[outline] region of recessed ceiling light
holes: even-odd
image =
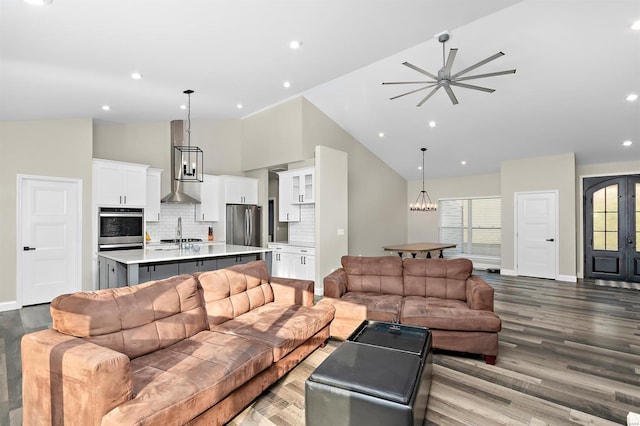
[[[139,73],[139,72],[135,72],[131,74],[131,78],[135,80],[139,80],[142,79],[142,74]]]
[[[626,147],[627,147],[631,146],[633,142],[630,140],[626,140],[621,144]]]
[[[379,132],[378,136],[381,138],[385,137],[384,136],[384,133],[383,132]]]
[[[462,165],[466,165],[468,163],[464,160],[462,160],[460,164]]]
[[[436,123],[435,121],[431,121],[428,123],[430,128],[432,128],[436,127]]]
[[[303,42],[296,40],[294,40],[289,43],[289,47],[294,50],[298,49],[301,47],[302,43]]]
[[[187,106],[185,105],[180,105],[180,109],[185,110],[187,109]]]
[[[102,108],[103,111],[110,111],[110,109],[111,109],[109,105],[103,105]]]
[[[422,166],[418,166],[418,170],[422,170]]]
[[[640,20],[639,20],[637,21],[636,21],[632,24],[631,29],[634,30],[640,30]]]
[[[638,99],[638,95],[634,93],[633,94],[629,94],[626,98],[626,100],[632,102],[632,101],[636,101]]]
[[[242,109],[243,107],[243,105],[241,104],[237,104],[237,109]]]
[[[289,88],[290,87],[290,83],[289,81],[285,81],[283,84],[283,85],[285,88]]]

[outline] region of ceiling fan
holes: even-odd
[[[432,79],[427,81],[382,82],[383,85],[416,84],[426,84],[426,86],[389,98],[392,100],[427,89],[434,88],[416,105],[419,107],[435,94],[436,91],[442,87],[445,91],[454,105],[458,104],[458,101],[452,90],[451,86],[466,88],[491,93],[495,91],[494,89],[463,83],[462,81],[515,73],[516,69],[462,77],[469,72],[486,64],[504,55],[504,52],[499,52],[487,58],[456,73],[452,73],[452,69],[458,48],[451,48],[447,59],[445,63],[445,44],[450,38],[449,33],[445,32],[438,35],[438,41],[443,45],[443,67],[438,71],[437,76],[422,69],[408,62],[402,64]]]

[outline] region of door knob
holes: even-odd
[[[553,238],[548,238],[550,239],[546,239],[545,241],[549,242],[553,242],[556,240]]]

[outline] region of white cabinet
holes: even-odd
[[[183,182],[183,191],[187,194],[199,200],[200,204],[195,204],[195,221],[204,221],[208,222],[220,220],[220,187],[221,177],[212,175],[203,175],[203,182]]]
[[[235,176],[222,176],[224,183],[225,204],[258,204],[258,179],[254,178]]]
[[[144,208],[146,203],[146,188],[147,170],[148,166],[144,165],[105,160],[93,159],[95,194],[95,204],[99,206],[116,206],[139,207]]]
[[[149,168],[147,171],[147,182],[145,216],[145,221],[150,222],[156,222],[160,221],[161,201],[161,175],[162,171],[161,169]]]
[[[312,204],[315,202],[314,193],[314,168],[310,167],[279,172],[279,189],[278,202],[279,212],[278,216],[280,222],[289,222],[300,221],[300,204]]]
[[[305,168],[303,169],[296,169],[291,171],[292,175],[291,177],[292,181],[292,204],[310,204],[314,203],[314,168]]]
[[[315,248],[285,244],[272,243],[267,246],[272,250],[272,276],[286,278],[291,278],[311,280],[315,280]]]
[[[293,222],[300,221],[300,206],[292,204],[291,201],[293,198],[293,190],[292,177],[290,174],[286,174],[282,171],[279,175],[278,213],[279,221],[282,222]]]

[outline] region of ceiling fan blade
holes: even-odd
[[[438,78],[438,77],[414,65],[408,62],[405,62],[402,64],[412,69],[429,77],[435,80],[439,79]]]
[[[435,84],[428,85],[421,88],[404,93],[390,98],[390,100],[393,100],[398,98],[404,96],[429,88],[434,86],[437,84],[433,83]]]
[[[513,70],[508,70],[504,71],[489,73],[477,75],[458,78],[454,79],[457,81],[461,81],[480,78],[490,77],[508,74],[512,74],[516,72],[516,69],[511,69]]]
[[[482,91],[490,93],[492,93],[496,90],[479,86],[471,85],[463,83],[455,82],[451,81],[450,84],[456,86],[470,89]]]
[[[458,104],[458,101],[453,92],[450,86],[448,84],[443,86],[448,95],[450,99],[453,104],[454,105]]]
[[[425,84],[436,83],[432,81],[407,81],[405,82],[383,82],[382,85],[390,85],[409,84]]]
[[[450,79],[455,79],[460,76],[487,63],[496,59],[504,55],[504,53],[503,52],[499,52],[469,67],[462,70],[455,74],[450,76]]]
[[[423,105],[422,104],[428,100],[440,87],[440,85],[436,85],[436,87],[424,98],[415,106],[419,107]]]
[[[457,48],[451,48],[447,60],[445,67],[445,73],[446,75],[450,75],[453,64],[454,61],[458,50]]]

